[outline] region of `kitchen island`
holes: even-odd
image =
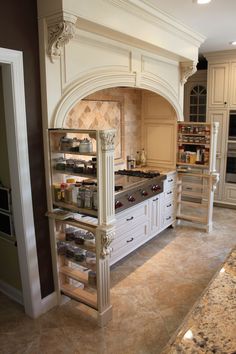
[[[197,354],[199,353],[206,354],[211,353],[232,354],[236,353],[236,246],[230,254],[220,269],[214,277],[200,298],[187,316],[184,322],[172,338],[169,343],[162,352],[162,354],[193,353]]]

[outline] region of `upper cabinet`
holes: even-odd
[[[209,64],[208,69],[208,81],[212,83],[209,85],[208,98],[208,106],[211,108],[223,108],[228,106],[228,99],[229,77],[229,65],[226,61],[226,63],[217,63]]]
[[[176,123],[177,125],[176,113],[171,104],[164,98],[159,95],[146,91],[142,96],[142,144],[147,154],[147,164],[150,166],[155,166],[171,168],[175,168],[176,162],[175,156],[176,154]]]
[[[236,61],[232,62],[231,61],[230,74],[230,99],[229,104],[230,102],[230,108],[236,109]]]

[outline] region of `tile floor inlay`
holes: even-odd
[[[23,308],[0,293],[0,354],[49,354],[53,353],[90,354],[157,354],[161,352],[181,324],[188,313],[211,281],[230,252],[236,244],[235,231],[236,210],[220,208],[214,208],[214,218],[213,231],[208,234],[201,230],[190,226],[186,223],[173,229],[169,228],[113,267],[111,273],[111,298],[113,306],[113,319],[105,328],[99,328],[93,318],[86,317],[78,308],[78,303],[71,301],[59,307],[53,309],[35,320],[29,318],[23,313]],[[224,353],[229,354],[233,353],[225,349]],[[229,334],[233,328],[229,323]],[[196,350],[190,353],[201,353]],[[183,350],[177,353],[185,353]]]

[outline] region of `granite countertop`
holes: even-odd
[[[208,354],[212,353],[221,354],[236,354],[236,248],[234,248],[220,269],[214,277],[200,298],[189,313],[181,326],[169,342],[162,352],[162,354],[199,354],[197,353]]]

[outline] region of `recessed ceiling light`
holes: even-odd
[[[211,2],[211,0],[193,0],[193,2],[196,2],[198,4],[207,4]]]
[[[236,45],[236,41],[233,41],[228,44],[232,45]]]

